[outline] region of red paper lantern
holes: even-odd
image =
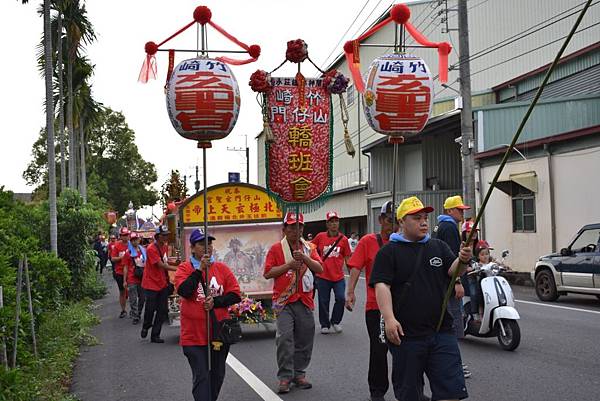
[[[175,68],[168,82],[166,99],[169,116],[175,130],[183,137],[201,142],[216,140],[224,138],[233,130],[239,114],[240,102],[240,96],[238,84],[228,65],[217,60],[205,58],[196,58],[182,61]]]
[[[423,130],[430,116],[434,97],[433,88],[433,81],[428,66],[421,58],[406,54],[392,54],[379,57],[372,62],[367,74],[367,81],[364,96],[364,111],[368,122],[372,129],[383,134],[393,136],[408,136],[417,134]]]
[[[115,212],[113,211],[108,211],[110,212],[105,212],[103,216],[105,221],[110,225],[114,224],[117,220],[117,216]]]

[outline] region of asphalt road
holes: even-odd
[[[558,302],[546,304],[539,303],[531,287],[513,287],[521,320],[522,342],[515,352],[502,351],[495,338],[483,339],[468,337],[460,344],[463,358],[474,374],[466,383],[471,400],[513,401],[518,400],[541,401],[594,400],[599,398],[600,373],[600,302],[595,297],[575,296],[561,297]],[[116,294],[116,284],[106,275],[111,291],[105,299],[99,302],[97,311],[102,322],[93,331],[102,344],[84,349],[75,367],[72,392],[83,401],[117,400],[121,401],[191,400],[191,372],[178,344],[178,328],[166,326],[162,329],[166,344],[154,344],[139,337],[139,326],[133,326],[130,319],[118,319],[119,309]],[[310,390],[294,390],[280,398],[284,400],[346,401],[367,399],[368,391],[366,383],[368,339],[364,323],[364,279],[357,288],[358,306],[353,313],[346,312],[343,322],[344,333],[335,335],[316,334],[313,358],[307,374],[314,387]],[[265,385],[273,389],[277,384],[274,335],[263,327],[249,327],[242,342],[233,346],[231,354]],[[241,401],[280,400],[275,394],[260,396],[229,366],[220,399]],[[386,396],[389,401],[394,399],[391,389]],[[245,373],[241,374],[259,388]]]

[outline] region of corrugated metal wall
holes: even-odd
[[[599,64],[578,73],[552,83],[545,87],[541,97],[543,99],[572,96],[596,94],[600,93],[600,62]],[[536,94],[537,88],[519,95],[518,98],[519,101],[525,101],[532,100]]]
[[[564,98],[550,101],[546,101],[538,103],[522,133],[519,141],[520,143],[593,126],[600,125],[600,95],[569,99]],[[483,147],[484,151],[497,147],[510,141],[530,103],[520,103],[509,104],[483,109],[483,136],[484,142]]]
[[[462,188],[462,171],[459,145],[454,142],[454,138],[461,135],[457,132],[445,134],[424,136],[423,141],[423,150],[424,188],[431,189],[428,180],[436,176],[441,190],[458,188]]]

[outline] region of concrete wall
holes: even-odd
[[[499,255],[502,249],[508,249],[512,252],[508,262],[513,269],[526,272],[532,270],[538,257],[552,252],[552,220],[549,166],[547,155],[527,160],[513,161],[508,164],[500,178],[504,181],[511,174],[535,171],[538,179],[538,191],[535,198],[536,216],[536,233],[512,233],[512,206],[511,197],[496,188],[492,195],[484,213],[483,236],[495,249],[494,255]],[[554,204],[556,251],[568,245],[574,235],[583,225],[600,222],[600,188],[597,184],[600,167],[600,146],[586,149],[556,154],[552,155],[550,161],[554,191]],[[482,183],[478,186],[484,190],[478,197],[478,203],[485,194],[497,170],[498,164],[481,168]]]
[[[552,162],[552,171],[554,179],[556,219],[556,238],[558,250],[568,245],[573,236],[583,225],[593,223],[600,223],[600,187],[598,183],[600,171],[600,147],[596,147],[573,152],[553,155],[551,158]]]
[[[495,250],[491,253],[499,258],[502,249],[508,249],[512,252],[507,262],[512,268],[518,271],[528,272],[532,270],[539,256],[550,253],[552,249],[550,194],[549,187],[548,165],[546,157],[508,163],[499,179],[507,181],[510,174],[522,173],[532,171],[536,172],[538,179],[538,191],[535,196],[536,232],[530,233],[513,233],[512,226],[512,198],[501,190],[495,189],[487,205],[484,216],[483,236]],[[483,189],[481,199],[485,195],[497,170],[498,165],[481,168],[482,182],[478,187]],[[476,195],[480,204],[479,193]]]

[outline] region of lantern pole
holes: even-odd
[[[207,188],[207,148],[211,147],[210,141],[206,142],[198,142],[198,147],[202,147],[203,157],[203,217],[204,239],[205,255],[208,251],[208,211]],[[207,309],[206,314],[207,340],[207,359],[208,377],[207,382],[208,400],[212,400],[211,377],[212,370],[211,345],[211,330],[210,311]],[[198,24],[199,27],[200,41],[199,51],[203,56],[206,55],[206,26],[202,24]],[[209,278],[210,262],[205,272],[206,292],[205,297],[210,296],[210,282]]]

